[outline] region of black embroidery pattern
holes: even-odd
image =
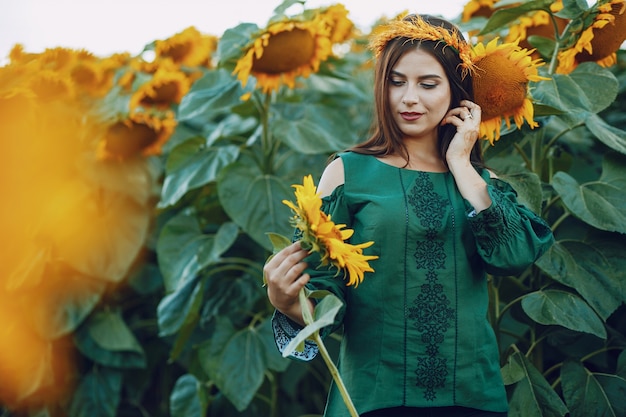
[[[445,333],[451,325],[455,317],[455,310],[450,307],[451,303],[443,291],[443,287],[438,281],[438,270],[444,269],[446,256],[442,240],[438,238],[438,232],[442,226],[442,214],[448,207],[448,201],[434,191],[433,185],[426,173],[420,173],[408,199],[422,226],[426,228],[426,240],[416,242],[416,249],[414,254],[417,268],[426,270],[426,281],[421,287],[421,292],[414,301],[414,306],[409,308],[409,318],[413,320],[418,330],[421,334],[421,341],[426,347],[426,356],[417,357],[417,368],[415,372],[417,376],[416,386],[424,389],[423,393],[425,400],[432,401],[436,399],[436,389],[444,388],[448,371],[446,358],[439,356],[439,347],[443,342]]]

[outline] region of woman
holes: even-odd
[[[325,169],[317,187],[324,201],[323,210],[331,214],[333,221],[354,229],[353,242],[375,241],[367,254],[380,257],[371,264],[375,270],[356,288],[347,286],[329,270],[317,268],[297,241],[274,256],[265,267],[269,301],[277,308],[273,323],[278,346],[283,349],[303,324],[298,292],[304,286],[331,291],[345,303],[334,326],[325,330],[325,335],[344,326],[339,361],[340,373],[360,416],[506,416],[508,405],[500,373],[498,345],[487,318],[488,300],[486,274],[514,274],[530,265],[547,250],[554,240],[550,229],[542,219],[517,202],[513,189],[484,168],[478,140],[481,110],[472,100],[471,62],[466,52],[469,47],[458,30],[448,22],[434,17],[411,15],[376,32],[371,44],[376,54],[375,87],[376,118],[373,135],[367,141],[338,156]],[[349,415],[336,388],[332,386],[324,415],[334,417]],[[298,357],[309,361],[316,353],[316,346],[310,342]]]

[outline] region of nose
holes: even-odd
[[[414,89],[409,88],[408,87],[403,96],[402,100],[402,104],[409,106],[419,103],[419,97],[417,93]]]

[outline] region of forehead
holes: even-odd
[[[443,67],[436,57],[430,53],[420,48],[415,47],[408,50],[402,55],[391,69],[392,72],[408,75],[430,74],[439,75],[445,78],[445,71]]]

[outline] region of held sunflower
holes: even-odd
[[[293,89],[296,77],[301,76],[306,77],[319,70],[320,63],[326,60],[331,54],[330,28],[325,19],[317,17],[309,21],[283,21],[271,24],[252,41],[245,51],[243,57],[239,59],[233,72],[245,88],[250,74],[257,79],[257,86],[265,93],[276,91],[283,84]]]
[[[348,281],[346,285],[355,287],[363,281],[365,272],[375,272],[369,264],[369,260],[375,260],[379,256],[364,255],[362,250],[373,245],[373,241],[355,245],[345,242],[352,236],[354,231],[346,228],[346,225],[334,223],[329,215],[321,211],[322,200],[317,192],[311,176],[304,177],[302,185],[292,185],[295,189],[296,203],[283,199],[284,204],[291,208],[295,215],[290,219],[294,227],[301,232],[302,236],[301,240],[303,247],[308,247],[313,252],[319,253],[323,267],[329,264],[337,268],[337,275],[342,270],[347,272]]]
[[[518,47],[517,42],[499,44],[497,37],[485,45],[481,43],[477,44],[473,50],[476,70],[473,79],[473,84],[476,103],[481,107],[483,119],[480,128],[480,136],[488,139],[492,145],[500,138],[501,125],[503,120],[509,128],[512,117],[517,128],[521,128],[525,120],[531,128],[539,126],[534,120],[533,104],[529,96],[529,82],[534,81],[539,81],[548,79],[538,74],[538,67],[545,64],[539,60],[533,60],[530,55],[533,51]]]

